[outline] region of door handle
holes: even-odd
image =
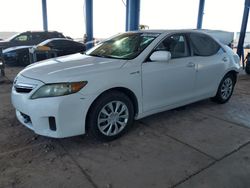
[[[187,65],[187,67],[195,67],[195,63],[191,62],[190,61]]]

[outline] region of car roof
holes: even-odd
[[[60,33],[62,32],[54,31],[27,31],[23,32],[20,33]]]
[[[140,32],[147,33],[158,33],[163,34],[163,33],[167,34],[176,33],[205,33],[204,31],[206,30],[198,29],[173,29],[169,30],[165,29],[166,30],[162,29],[150,29],[148,30],[138,30],[133,32],[135,32],[142,33]]]
[[[208,36],[219,43],[221,43],[227,45],[231,42],[231,39],[225,39],[225,37],[217,35],[219,34],[217,33],[226,33],[228,34],[233,32],[231,32],[219,30],[200,29],[174,29],[172,30],[141,30],[133,31],[131,32],[140,33],[150,33],[167,34],[165,35],[169,34],[186,33],[193,33],[202,34]]]
[[[78,43],[77,42],[70,39],[64,38],[53,38],[45,40],[37,45],[38,46],[46,44],[52,41],[61,40],[74,42]]]

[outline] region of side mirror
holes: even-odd
[[[152,61],[161,62],[166,62],[170,60],[171,58],[171,53],[168,51],[156,51],[152,53],[150,57],[151,62]]]

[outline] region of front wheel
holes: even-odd
[[[225,103],[231,98],[234,88],[235,82],[236,82],[235,78],[232,74],[229,74],[225,75],[221,82],[217,91],[217,92],[216,96],[211,99],[216,102],[221,104]]]
[[[129,128],[132,125],[134,116],[134,110],[133,105],[131,101],[128,96],[122,93],[117,91],[112,91],[114,92],[109,92],[100,96],[94,103],[91,108],[88,117],[88,121],[87,121],[90,133],[99,140],[106,141],[110,141],[115,139],[123,135]]]

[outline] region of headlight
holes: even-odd
[[[83,81],[81,82],[61,83],[49,84],[44,85],[37,90],[31,97],[31,99],[43,98],[48,97],[53,97],[67,95],[75,93],[81,90],[87,83],[87,81]]]

